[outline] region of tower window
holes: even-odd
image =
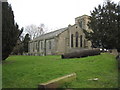
[[[82,21],[80,21],[80,24],[79,24],[82,29]]]

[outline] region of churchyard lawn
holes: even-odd
[[[101,55],[85,57],[85,58],[64,59],[63,58],[62,60],[60,56],[11,56],[4,61],[3,64],[2,71],[3,77],[2,75],[3,80],[2,82],[3,88],[37,88],[39,83],[42,83],[47,81],[53,79],[75,72],[77,75],[77,79],[74,81],[70,83],[66,83],[61,87],[68,88],[117,88],[118,86],[118,78],[117,61],[115,60],[115,56],[106,53],[102,53]],[[92,80],[95,79],[97,80]]]

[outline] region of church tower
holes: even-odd
[[[88,30],[88,25],[87,25],[89,20],[89,16],[88,15],[85,15],[75,18],[75,25],[76,23],[79,27],[80,25],[80,28],[87,30]]]

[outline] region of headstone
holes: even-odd
[[[76,73],[74,73],[61,77],[54,79],[45,83],[42,83],[39,85],[38,86],[39,89],[44,90],[51,88],[54,89],[58,88],[62,85],[67,82],[70,82],[76,79]]]
[[[118,53],[117,49],[112,49],[111,48],[110,53],[116,56],[118,55]]]

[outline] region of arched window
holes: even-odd
[[[82,34],[80,37],[80,47],[82,47]]]
[[[34,41],[33,44],[33,51],[34,53],[34,49],[35,45],[34,47]]]
[[[51,41],[49,41],[49,49],[51,49]]]
[[[73,34],[71,34],[71,47],[73,47]]]
[[[76,32],[76,47],[78,47],[78,32]]]
[[[35,40],[35,53],[37,49],[37,42]]]
[[[43,42],[41,40],[41,51],[43,48]]]
[[[86,40],[84,38],[84,49],[86,46]]]
[[[40,45],[40,41],[38,41],[38,52],[40,51],[40,47],[39,49]]]
[[[79,24],[80,26],[82,29],[82,22],[81,20]]]

